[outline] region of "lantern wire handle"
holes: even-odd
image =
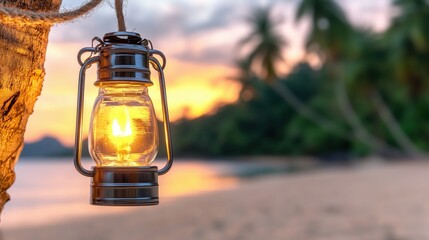
[[[162,64],[160,64],[162,70],[165,69],[166,65],[166,58],[165,56],[161,51],[153,49],[150,49],[149,51],[151,55],[158,55],[162,60]],[[157,71],[161,71],[159,70],[152,64]],[[159,64],[159,61],[158,62]]]
[[[85,62],[92,57],[92,55],[98,52],[100,47],[104,45],[104,42],[98,37],[94,37],[92,40],[92,46],[81,49],[78,54],[77,59],[80,66],[83,66],[84,62]],[[90,56],[83,61],[82,60],[82,54],[89,52],[90,54]],[[98,42],[98,43],[94,48],[94,42]]]
[[[93,64],[99,61],[99,56],[86,59],[83,64],[82,62],[79,76],[79,80],[78,95],[77,104],[76,127],[75,144],[74,161],[74,165],[78,172],[85,176],[90,177],[94,177],[94,171],[88,170],[83,167],[81,163],[82,147],[82,133],[83,111],[84,96],[85,80],[85,74],[87,69]],[[85,48],[80,51],[78,55],[78,60],[81,64],[81,55],[86,52],[90,52],[91,49],[95,50],[95,48],[89,48]]]
[[[168,111],[168,107],[166,93],[165,80],[163,70],[166,64],[165,57],[160,51],[157,51],[157,55],[159,55],[164,60],[162,66],[156,58],[150,56],[150,62],[156,71],[158,71],[160,92],[162,100],[163,123],[164,129],[164,134],[166,146],[167,158],[167,162],[165,166],[157,172],[159,175],[163,175],[169,171],[173,163],[173,155],[171,135],[169,116]]]
[[[94,47],[86,47],[82,49],[81,49],[78,54],[78,58],[77,59],[80,66],[83,67],[83,66],[86,62],[87,60],[91,58],[93,54],[96,50]],[[83,61],[82,60],[82,55],[87,52],[90,53],[90,56],[86,59]]]

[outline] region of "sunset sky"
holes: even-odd
[[[219,105],[236,101],[240,85],[227,79],[234,75],[233,61],[237,58],[236,43],[250,31],[245,19],[254,7],[274,5],[273,16],[284,20],[278,29],[288,41],[289,47],[283,52],[287,62],[280,70],[285,73],[304,56],[303,43],[307,29],[307,23],[296,24],[293,17],[298,0],[232,0],[163,0],[159,1],[139,0],[128,0],[125,9],[125,15],[127,30],[137,32],[152,41],[156,49],[163,51],[168,60],[166,71],[167,91],[171,117],[173,121],[185,115],[192,118],[211,112]],[[46,75],[42,93],[37,102],[34,111],[28,123],[25,138],[26,142],[35,141],[46,135],[55,136],[63,143],[71,146],[74,140],[75,120],[78,74],[80,67],[76,60],[76,54],[81,48],[91,46],[91,40],[94,36],[103,37],[104,33],[117,31],[116,17],[112,4],[104,3],[87,16],[69,23],[55,25],[51,30],[45,67]],[[341,0],[340,3],[344,8],[352,22],[378,31],[386,28],[391,11],[388,0]],[[95,80],[95,65],[88,71],[85,107],[85,133],[88,128],[88,122],[93,102],[97,94],[97,88],[92,85]],[[160,100],[158,86],[152,86],[149,91],[157,110],[157,115],[160,116]],[[62,10],[72,9],[80,5],[84,1],[63,0]],[[157,76],[153,74],[153,81]]]

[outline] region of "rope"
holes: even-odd
[[[90,1],[78,8],[74,10],[67,12],[60,13],[56,12],[35,12],[27,10],[20,9],[12,7],[7,7],[3,5],[0,5],[0,23],[14,23],[22,25],[47,24],[51,24],[65,22],[79,17],[87,13],[92,10],[102,2],[102,0],[90,0]],[[121,11],[122,13],[122,6]]]
[[[115,4],[116,14],[118,22],[118,31],[126,31],[125,20],[124,21],[123,6],[123,0],[115,0]]]

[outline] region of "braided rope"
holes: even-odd
[[[33,11],[20,9],[12,7],[8,7],[0,5],[0,23],[14,23],[22,25],[47,24],[51,24],[65,22],[79,17],[87,13],[92,10],[102,2],[102,0],[90,0],[90,1],[78,8],[74,10],[60,13],[56,12],[35,12]]]
[[[124,21],[123,6],[123,0],[115,0],[115,4],[116,14],[118,22],[118,30],[121,31],[126,31],[125,20]]]

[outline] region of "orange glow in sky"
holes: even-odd
[[[286,37],[288,45],[284,53],[286,63],[278,71],[284,74],[288,72],[294,64],[304,58],[304,41],[309,22],[297,23],[293,20],[297,1],[277,1],[273,0],[261,1],[254,0],[220,1],[209,0],[205,1],[179,0],[151,1],[136,1],[127,1],[125,16],[128,29],[140,33],[143,38],[149,38],[154,44],[155,49],[163,51],[169,61],[165,70],[168,100],[171,120],[174,121],[182,117],[193,118],[212,112],[220,105],[235,102],[241,85],[227,78],[234,76],[233,62],[236,58],[237,43],[251,31],[245,19],[255,7],[276,4],[272,14],[284,20],[277,29]],[[48,135],[56,137],[64,144],[73,145],[74,139],[78,75],[80,67],[75,56],[81,48],[91,46],[91,40],[94,36],[103,37],[104,33],[117,31],[114,9],[107,4],[103,4],[87,17],[64,24],[55,25],[51,30],[45,66],[46,74],[42,93],[35,105],[34,114],[30,116],[25,135],[25,142],[32,142]],[[340,2],[348,13],[351,20],[358,19],[363,9],[372,7],[384,11],[365,12],[370,15],[367,19],[375,29],[384,29],[388,21],[384,10],[389,4],[388,0],[373,1],[369,0],[356,1],[346,0]],[[88,131],[89,119],[94,99],[97,95],[97,89],[94,85],[96,65],[88,69],[86,85],[84,120],[84,134]],[[160,93],[157,84],[148,90],[154,103],[157,116],[161,117]],[[81,1],[63,0],[63,9],[72,9],[80,5]],[[152,70],[152,81],[157,82],[157,74]]]
[[[77,85],[79,66],[74,57],[65,58],[65,56],[75,56],[77,51],[83,47],[72,44],[49,44],[46,65],[46,75],[42,94],[36,103],[35,112],[30,118],[25,137],[26,141],[34,141],[46,135],[54,136],[67,145],[72,145],[74,140]],[[170,116],[172,122],[182,117],[194,118],[209,112],[218,105],[236,101],[240,84],[225,79],[231,75],[232,69],[226,66],[210,64],[184,62],[170,58],[166,70],[167,91]],[[93,103],[97,94],[98,88],[94,86],[96,66],[94,65],[88,71],[86,81],[84,133],[88,131],[88,122],[91,112]],[[156,84],[149,88],[149,94],[153,101],[158,118],[162,117],[160,96],[156,72],[152,69],[152,81]]]

